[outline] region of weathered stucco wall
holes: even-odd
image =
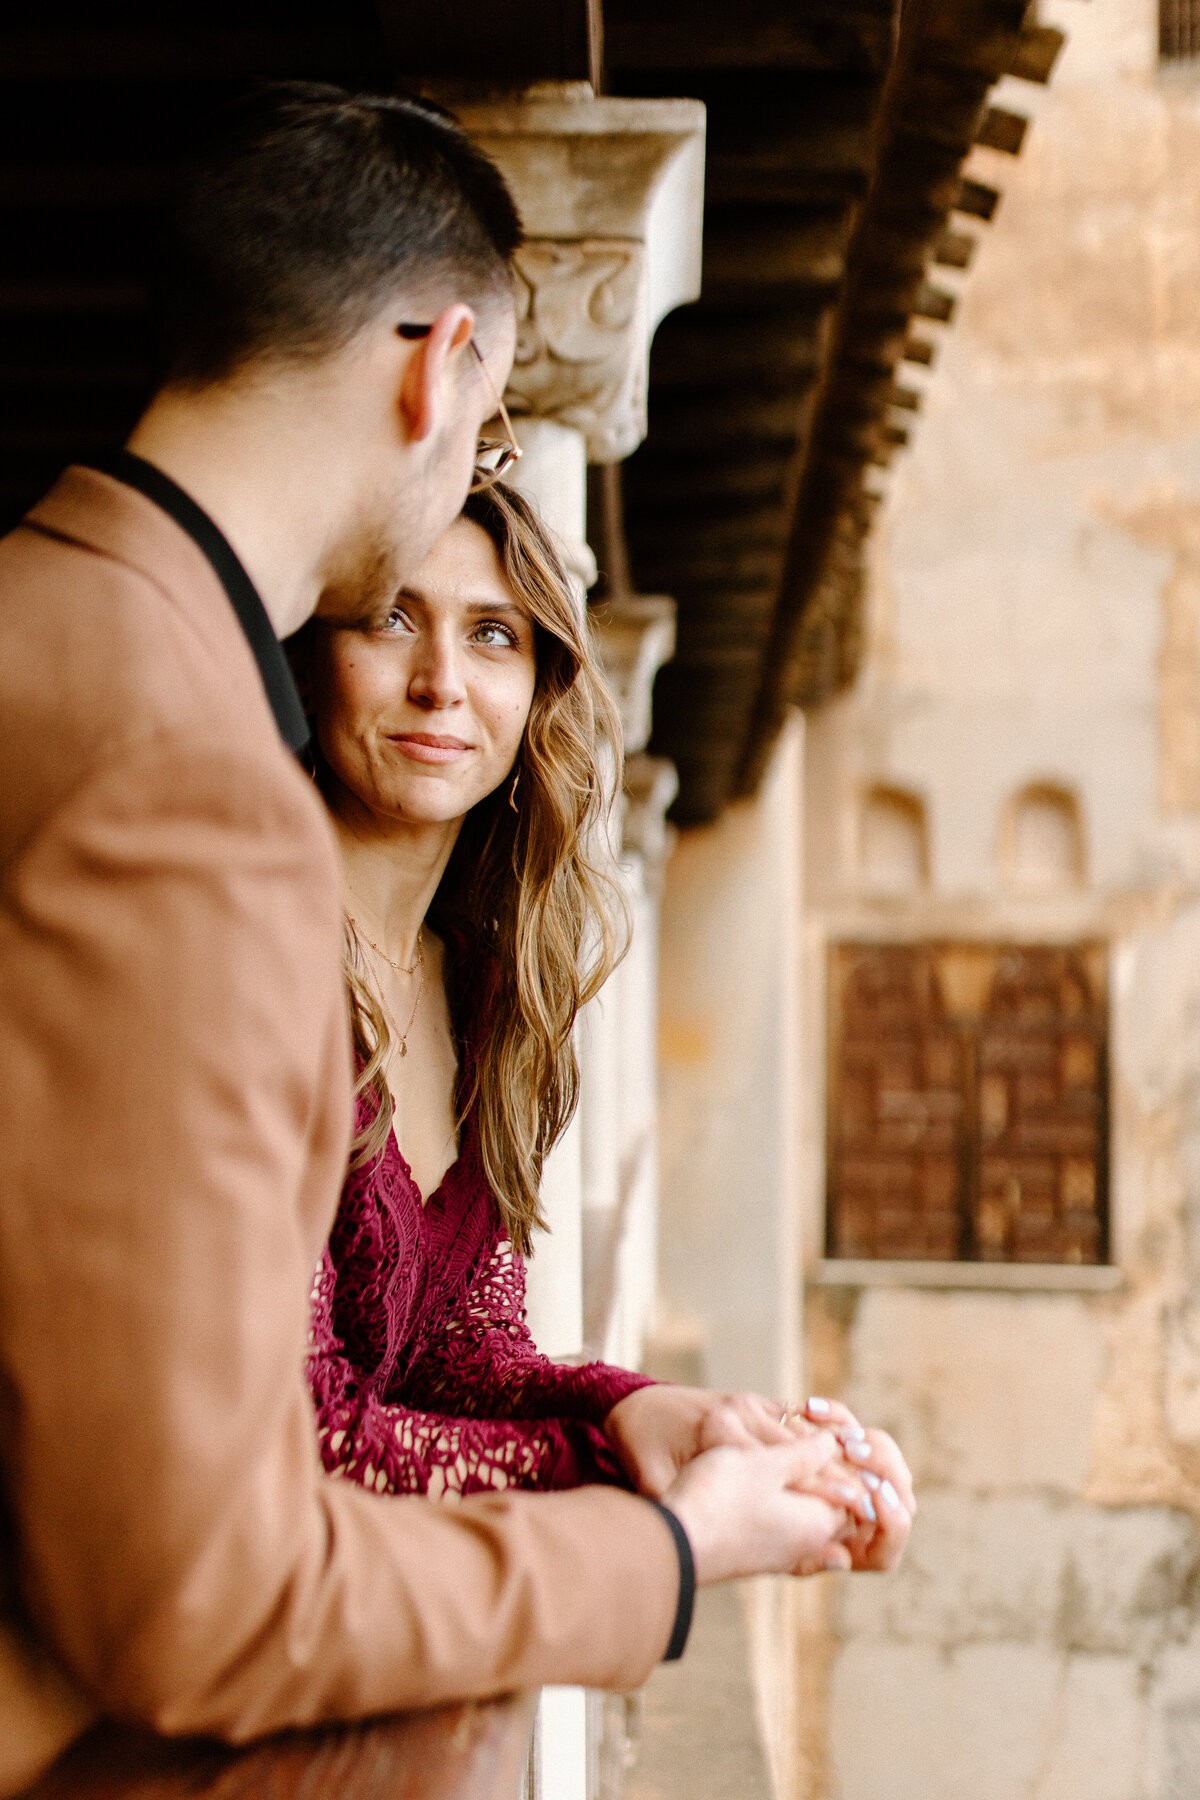
[[[967,1292],[903,1287],[813,1288],[807,1303],[810,1375],[896,1431],[917,1470],[922,1506],[907,1567],[890,1581],[837,1580],[806,1606],[807,1685],[797,1705],[809,1753],[797,1791],[858,1800],[1190,1800],[1200,1798],[1200,68],[1159,71],[1152,0],[1048,0],[1041,15],[1070,34],[1051,88],[1000,97],[1035,120],[1019,161],[976,151],[970,171],[1004,190],[931,377],[912,452],[898,465],[875,547],[868,662],[855,692],[810,720],[807,757],[803,1172],[807,1258],[815,1264],[822,1236],[823,950],[842,937],[1105,938],[1111,946],[1113,1243],[1122,1284],[1111,1293]],[[1013,857],[1012,802],[1028,787],[1065,794],[1083,830],[1082,869]],[[914,851],[863,835],[862,803],[869,789],[897,790],[924,813],[925,845]]]

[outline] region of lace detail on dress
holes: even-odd
[[[429,1337],[421,1364],[413,1369],[413,1387],[432,1403],[475,1418],[533,1419],[567,1415],[599,1427],[613,1405],[647,1381],[643,1376],[599,1362],[575,1366],[557,1364],[537,1350],[528,1327],[525,1308],[525,1266],[505,1235],[498,1235],[460,1306],[447,1314],[441,1331]]]
[[[545,1428],[499,1431],[491,1425],[415,1412],[378,1402],[369,1395],[361,1406],[347,1409],[342,1424],[335,1413],[318,1429],[323,1461],[329,1473],[349,1478],[376,1492],[426,1494],[434,1498],[502,1490],[508,1487],[545,1488],[579,1483],[555,1481],[555,1473],[561,1463],[574,1466],[564,1430],[549,1424]]]
[[[375,1164],[348,1177],[329,1244],[314,1278],[308,1371],[318,1418],[318,1438],[325,1469],[379,1492],[453,1495],[509,1488],[563,1488],[589,1481],[626,1482],[600,1427],[613,1404],[647,1382],[645,1377],[598,1362],[576,1368],[556,1364],[536,1350],[525,1318],[525,1265],[505,1237],[469,1119],[464,1123],[462,1153],[425,1207],[392,1137]]]

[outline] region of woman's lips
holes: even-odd
[[[417,761],[434,764],[452,762],[464,755],[470,748],[469,744],[454,737],[422,733],[392,735],[390,740],[403,754]]]

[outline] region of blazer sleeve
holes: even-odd
[[[72,1675],[107,1710],[170,1733],[203,1732],[236,1741],[279,1729],[557,1682],[634,1687],[664,1654],[679,1594],[679,1561],[666,1524],[648,1503],[613,1489],[468,1498],[453,1505],[371,1493],[322,1471],[304,1365],[312,1275],[334,1212],[348,1127],[348,1052],[337,970],[337,880],[327,829],[303,782],[282,757],[240,751],[200,729],[152,735],[115,753],[53,812],[8,871],[0,940],[0,1393],[10,1425],[0,1449],[27,1611]],[[312,1201],[312,1167],[327,1170],[328,1191]],[[321,1104],[332,1069],[345,1105]]]

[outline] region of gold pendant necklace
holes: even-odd
[[[411,1032],[424,990],[424,977],[423,970],[408,1023],[402,1035],[397,1031],[390,1007],[380,994],[378,998],[394,1035],[398,1056],[402,1058],[407,1056],[407,1038]]]
[[[407,1038],[412,1029],[423,992],[424,986],[424,974],[420,957],[414,968],[422,968],[416,997],[407,1027],[399,1040],[399,1056],[403,1058],[407,1055]]]
[[[398,1034],[398,1055],[402,1058],[407,1056],[407,1038],[411,1032],[423,993],[425,984],[424,965],[423,924],[419,929],[417,939],[417,956],[413,965],[407,967],[396,962],[367,936],[357,921],[351,919],[353,929],[379,958],[398,974],[408,976],[419,973],[420,977],[416,996],[407,1026],[403,1034]],[[390,1011],[385,1004],[384,1009],[390,1015]]]

